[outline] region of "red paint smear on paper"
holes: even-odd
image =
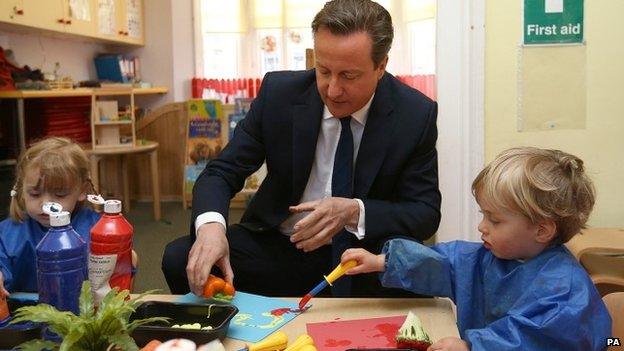
[[[319,351],[343,351],[347,348],[367,348],[393,348],[397,346],[394,338],[400,326],[405,319],[405,316],[391,316],[393,317],[370,318],[366,319],[354,320],[329,321],[325,322],[307,324],[307,333],[314,339]],[[344,343],[347,340],[349,344]]]
[[[379,324],[374,327],[381,333],[373,335],[373,337],[385,337],[387,341],[387,346],[395,346],[396,342],[395,337],[400,327],[399,325],[388,323],[382,323],[384,324]]]
[[[280,309],[275,309],[270,312],[272,316],[273,315],[276,316],[281,316],[287,313],[292,309],[289,308],[278,308]]]
[[[330,347],[334,347],[347,346],[351,344],[351,341],[347,340],[342,340],[328,339],[326,340],[325,341],[325,345],[323,346]]]

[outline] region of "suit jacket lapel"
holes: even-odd
[[[301,101],[297,104],[293,106],[293,127],[292,131],[293,155],[293,178],[291,204],[298,204],[307,183],[315,156],[316,146],[322,118],[323,104],[317,89],[316,84],[312,84],[303,95]]]
[[[366,198],[369,190],[384,160],[394,127],[396,120],[392,114],[391,96],[389,90],[389,83],[390,77],[387,72],[379,82],[373,101],[370,108],[357,157],[354,176],[354,197],[359,198]]]

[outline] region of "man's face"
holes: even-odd
[[[334,117],[343,117],[351,115],[362,108],[368,102],[375,90],[379,80],[384,74],[387,61],[387,56],[376,68],[371,58],[372,42],[367,32],[359,32],[348,35],[334,35],[326,27],[320,27],[315,35],[314,41],[316,76],[317,86],[322,100]]]

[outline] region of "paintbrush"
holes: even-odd
[[[324,276],[324,280],[323,280],[315,287],[301,299],[298,306],[300,310],[305,310],[304,308],[307,303],[310,299],[321,291],[327,286],[329,285],[331,286],[334,281],[344,275],[347,270],[352,268],[356,266],[357,262],[355,260],[351,260],[344,263],[339,264],[328,276]]]

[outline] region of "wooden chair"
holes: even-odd
[[[580,257],[580,262],[587,271],[599,292],[603,297],[609,294],[617,292],[624,292],[624,252],[620,254],[608,254],[597,252],[595,253],[586,253]]]
[[[128,173],[128,156],[134,154],[148,154],[150,162],[150,170],[144,173],[151,175],[153,203],[154,221],[159,221],[161,217],[160,196],[158,157],[158,143],[153,141],[147,141],[141,145],[129,146],[91,149],[85,150],[90,160],[92,182],[96,189],[99,190],[99,161],[105,157],[117,157],[121,162],[121,173],[123,188],[123,210],[127,213],[130,208],[130,197]]]
[[[624,292],[610,293],[602,298],[607,307],[612,318],[613,323],[612,326],[612,333],[611,337],[618,338],[621,343],[624,342]],[[621,350],[623,346],[612,346],[608,348],[608,351],[612,351]]]
[[[624,248],[624,230],[617,228],[592,228],[583,231],[583,233],[576,236],[566,244],[568,248],[586,270],[602,296],[606,295],[613,292],[624,291]]]

